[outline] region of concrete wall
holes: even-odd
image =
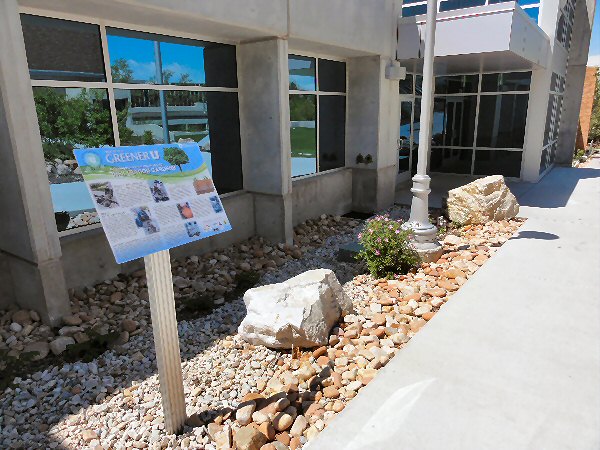
[[[352,210],[352,170],[347,168],[341,168],[318,174],[293,179],[292,198],[292,222],[294,226],[310,218],[315,218],[323,214],[344,215]]]
[[[62,260],[67,286],[71,288],[93,284],[113,277],[119,273],[131,272],[143,267],[143,259],[123,264],[117,264],[115,260],[103,230],[99,228],[93,230],[62,237],[61,244],[63,253]],[[252,194],[241,191],[221,196],[222,202],[232,226],[233,230],[222,234],[169,250],[172,256],[177,257],[200,254],[226,247],[255,235],[254,220],[254,204]]]

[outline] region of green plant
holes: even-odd
[[[360,242],[363,248],[358,254],[358,258],[364,260],[372,276],[379,278],[392,278],[415,267],[419,262],[419,258],[415,251],[410,247],[409,242],[411,231],[402,228],[402,221],[390,219],[387,215],[373,217],[367,222],[363,230],[358,236]]]

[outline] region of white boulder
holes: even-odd
[[[449,191],[448,203],[448,215],[451,221],[460,224],[475,224],[514,218],[519,213],[519,205],[515,197],[505,184],[503,175],[495,175],[479,179],[468,184]]]
[[[340,317],[352,312],[352,302],[345,294],[333,271],[326,269],[318,269],[305,272],[284,282],[255,288],[248,290],[243,297],[248,312],[238,329],[241,338],[254,345],[262,345],[272,348],[313,347],[327,344],[329,331],[338,321]]]

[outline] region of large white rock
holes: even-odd
[[[514,218],[519,213],[519,204],[504,182],[504,177],[500,175],[495,175],[479,179],[458,188],[449,191],[448,204],[448,214],[451,221],[460,224],[475,224]]]
[[[313,347],[327,344],[329,332],[342,316],[352,312],[352,302],[344,293],[333,271],[326,269],[318,269],[305,272],[284,282],[250,289],[244,294],[244,301],[248,312],[238,329],[239,334],[246,341],[255,345],[262,345],[272,348]]]

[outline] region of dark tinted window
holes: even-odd
[[[427,10],[427,6],[428,5],[424,4],[423,5],[419,5],[407,7],[403,7],[402,9],[402,13],[403,17],[411,17],[417,15],[426,14]]]
[[[323,59],[318,59],[318,87],[320,91],[333,92],[346,92],[346,63]]]
[[[482,92],[493,92],[516,91],[529,91],[531,82],[531,72],[514,72],[510,73],[504,73],[484,74],[482,77]]]
[[[28,15],[21,15],[22,27],[31,79],[92,81],[105,81],[105,77],[99,28],[95,25]]]
[[[412,110],[412,102],[401,102],[400,128],[400,132],[398,144],[399,158],[399,172],[403,172],[409,170],[409,164],[411,148],[410,140],[412,128],[412,122],[411,118]]]
[[[240,132],[238,94],[233,92],[204,92],[207,106],[208,126],[210,137],[208,150],[212,158],[212,174],[217,190],[222,193],[243,189]],[[202,151],[206,151],[205,145]]]
[[[430,165],[431,172],[455,173],[460,174],[471,174],[472,149],[459,149],[437,148],[431,148]]]
[[[440,2],[440,11],[447,11],[465,8],[477,6],[485,5],[486,0],[448,0]]]
[[[521,151],[491,150],[478,150],[475,154],[475,158],[474,175],[502,175],[516,178],[520,177],[522,153]]]
[[[446,146],[456,146],[469,147],[473,145],[474,132],[475,128],[475,117],[477,98],[476,96],[448,96],[450,97],[435,98],[434,107],[432,141],[433,145]]]
[[[399,85],[399,90],[400,94],[412,94],[413,92],[413,75],[411,74],[406,74],[406,78],[404,80],[400,80]]]
[[[324,171],[345,166],[345,125],[346,103],[346,96],[326,95],[328,96],[319,96],[319,171]]]
[[[457,75],[455,76],[439,76],[435,78],[435,94],[445,94],[468,93],[477,93],[479,77],[478,75]]]
[[[514,148],[522,148],[524,141],[528,102],[528,95],[520,94],[505,94],[503,95],[481,95],[480,100],[477,145],[483,147]]]

